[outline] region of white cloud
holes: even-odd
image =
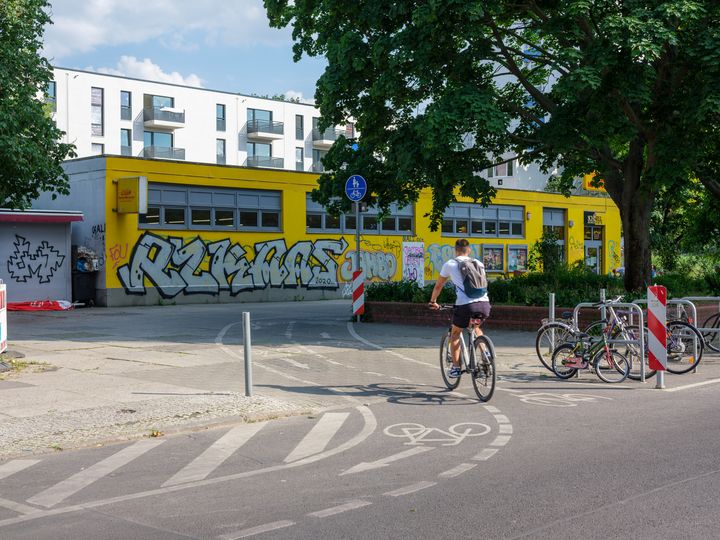
[[[200,45],[237,46],[243,47],[259,45],[264,46],[286,45],[291,41],[289,29],[278,30],[270,28],[261,0],[93,0],[56,0],[52,7],[52,19],[54,23],[45,29],[44,53],[53,62],[77,53],[89,52],[99,47],[143,43],[157,38],[164,47],[176,50],[192,50]]]
[[[302,103],[310,104],[314,104],[314,99],[307,99],[303,97],[303,93],[298,91],[292,90],[287,90],[284,94],[285,98],[291,100],[298,100]]]
[[[191,74],[185,77],[176,71],[168,73],[162,70],[160,66],[154,63],[148,58],[140,60],[133,56],[122,55],[115,68],[102,67],[97,69],[90,67],[85,69],[101,73],[124,76],[154,81],[171,83],[197,87],[203,87],[203,81],[195,74]]]

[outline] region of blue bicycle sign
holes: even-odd
[[[361,175],[352,175],[347,179],[345,186],[345,193],[350,200],[356,202],[362,200],[367,191],[367,182]]]

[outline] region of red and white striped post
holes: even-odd
[[[648,312],[648,331],[649,367],[653,370],[657,370],[656,388],[661,389],[665,388],[664,379],[664,373],[666,369],[667,361],[667,344],[666,313],[667,291],[665,287],[654,285],[647,288]]]
[[[363,270],[355,270],[353,273],[352,303],[353,315],[357,316],[357,321],[360,322],[360,315],[364,314],[364,274]]]
[[[6,286],[0,279],[0,353],[4,352],[7,348],[7,293]]]

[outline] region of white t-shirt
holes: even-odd
[[[487,293],[481,297],[477,298],[471,298],[466,295],[463,290],[463,280],[458,265],[458,261],[455,259],[450,259],[441,267],[440,276],[446,278],[450,278],[456,289],[457,298],[455,304],[456,305],[463,305],[475,302],[483,301],[490,302]],[[468,260],[471,258],[467,256],[459,256],[458,259]],[[483,263],[477,259],[475,259],[480,265],[484,269]]]

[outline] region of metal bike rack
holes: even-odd
[[[628,344],[633,344],[638,345],[639,349],[640,363],[640,370],[641,382],[645,383],[645,346],[642,329],[638,339],[630,340],[616,339],[608,340],[609,343]],[[632,303],[613,303],[612,308],[627,308],[632,312],[633,310],[637,311],[640,323],[639,327],[644,329],[644,317],[642,309],[639,305]],[[578,329],[578,316],[580,309],[589,307],[598,309],[602,306],[598,306],[596,302],[583,302],[575,306],[573,313],[573,325]]]
[[[720,311],[720,297],[706,297],[696,296],[694,297],[685,297],[680,300],[685,301],[689,303],[693,306],[693,313],[695,324],[696,329],[702,334],[703,332],[708,333],[716,333],[720,332],[720,327],[716,328],[703,328],[696,325],[700,323],[697,317],[697,310],[694,302],[718,302],[718,311]]]

